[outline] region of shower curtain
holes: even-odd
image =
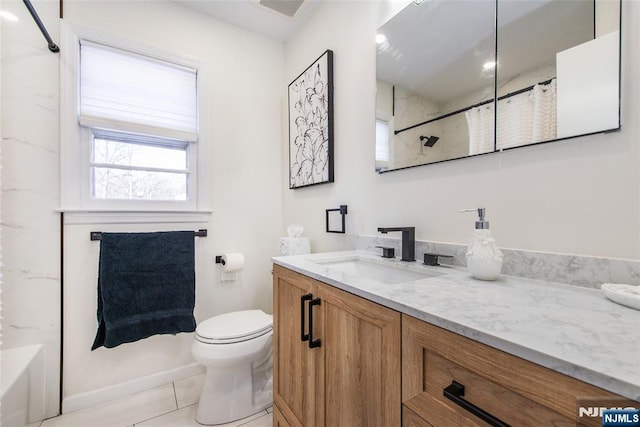
[[[548,85],[535,84],[532,89],[533,90],[499,101],[498,106],[497,150],[520,146],[556,138],[557,109],[556,104],[556,81],[554,78]]]
[[[538,84],[534,85],[532,90],[498,101],[496,144],[497,150],[555,139],[557,134],[556,93],[556,80],[554,79],[547,85]],[[472,108],[466,112],[467,122],[469,130],[469,155],[493,151],[493,104]]]
[[[532,142],[539,142],[557,138],[557,98],[556,79],[554,79],[547,85],[535,85],[532,91],[533,103],[533,125]]]
[[[494,148],[494,105],[492,103],[470,109],[465,112],[469,131],[469,155],[491,152]]]

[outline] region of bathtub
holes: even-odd
[[[1,400],[0,415],[0,425],[4,427],[20,427],[39,422],[44,418],[45,410],[45,378],[44,349],[43,345],[29,345],[6,350],[0,351],[0,375],[1,383],[0,396]]]

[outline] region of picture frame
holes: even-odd
[[[334,166],[333,151],[334,145],[333,122],[333,50],[327,50],[288,85],[289,131],[289,188],[293,189],[325,183],[334,182]]]

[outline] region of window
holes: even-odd
[[[387,122],[379,119],[376,119],[376,161],[385,162],[389,162],[389,128]]]
[[[69,213],[67,220],[81,222],[104,219],[110,222],[175,221],[179,222],[208,220],[210,196],[208,158],[209,126],[207,118],[201,119],[197,108],[208,100],[202,94],[207,92],[209,73],[203,65],[169,51],[62,22],[61,30],[61,128],[61,210]]]
[[[90,195],[91,199],[166,201],[188,201],[190,197],[191,153],[189,146],[197,142],[197,115],[196,70],[123,50],[81,40],[80,45],[79,113],[78,117],[80,126],[87,129],[91,145],[89,167]]]
[[[389,123],[382,119],[378,118],[376,121],[376,130],[375,159],[376,171],[380,172],[386,170],[390,167],[390,138],[389,134],[390,130]]]
[[[92,149],[90,167],[91,197],[99,199],[187,201],[188,197],[188,142],[148,136],[141,136],[118,132],[95,129],[92,133]]]

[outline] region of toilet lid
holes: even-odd
[[[265,313],[261,310],[243,310],[224,314],[213,317],[206,320],[197,325],[196,332],[196,336],[202,341],[214,343],[230,343],[248,340],[268,333],[272,328],[272,316]]]

